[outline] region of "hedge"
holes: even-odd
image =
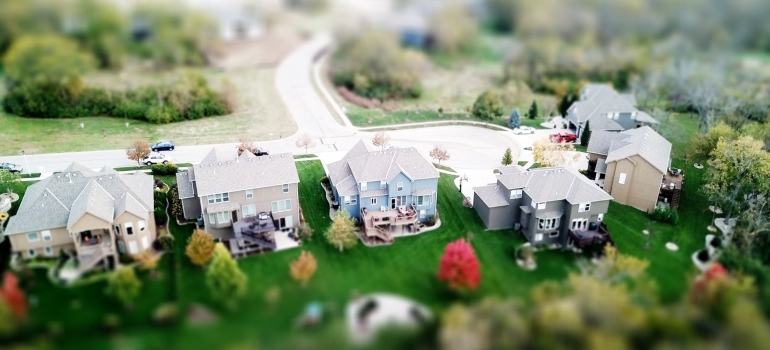
[[[178,171],[178,167],[176,164],[169,162],[170,163],[162,164],[163,163],[159,164],[152,165],[151,170],[152,174],[161,176],[168,175],[173,175],[177,173]]]

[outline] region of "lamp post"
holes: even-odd
[[[468,179],[467,174],[465,174],[460,178],[459,183],[459,192],[463,193],[462,192],[462,182],[464,181],[468,181]]]
[[[25,151],[22,150],[21,153],[23,155],[25,162],[27,170],[27,174],[31,174],[28,161],[27,160],[26,156]]]

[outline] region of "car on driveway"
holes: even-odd
[[[577,137],[575,134],[568,133],[564,132],[561,133],[553,134],[549,137],[552,142],[572,142],[576,141]]]
[[[521,126],[517,128],[515,128],[513,129],[513,133],[518,135],[527,134],[533,134],[535,133],[535,129],[531,127],[525,126]]]
[[[151,146],[151,150],[154,152],[163,151],[173,151],[175,147],[174,143],[171,141],[159,141]]]
[[[143,162],[147,165],[164,164],[168,163],[168,159],[166,159],[165,155],[155,152],[151,152],[148,156],[144,158]]]
[[[21,165],[14,164],[10,163],[0,163],[0,171],[4,170],[13,173],[21,173],[23,169]]]

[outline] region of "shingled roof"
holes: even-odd
[[[391,181],[400,173],[413,180],[438,178],[439,174],[433,165],[428,161],[413,147],[392,149],[381,151],[368,151],[362,139],[339,161],[328,164],[329,178],[335,186],[339,195],[351,195],[358,194],[357,184],[362,182]]]
[[[664,138],[648,126],[627,130],[619,133],[600,131],[591,134],[591,138],[588,147],[588,152],[607,156],[606,163],[608,163],[636,155],[640,156],[664,174],[666,172],[670,161],[671,143]]]
[[[119,213],[117,209],[122,205],[125,209],[134,212],[144,212],[144,218],[148,217],[148,213],[153,210],[153,180],[151,176],[140,172],[129,174],[117,174],[109,169],[102,169],[98,172],[90,170],[79,164],[73,163],[62,172],[55,174],[28,187],[16,215],[10,218],[4,234],[9,235],[51,229],[69,227],[87,213],[111,222]],[[130,196],[136,202],[120,204],[122,196]]]

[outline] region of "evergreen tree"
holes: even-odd
[[[528,112],[528,118],[530,119],[534,119],[538,117],[539,113],[539,109],[536,101],[534,99],[533,101]]]
[[[509,119],[508,124],[509,128],[514,129],[519,127],[520,125],[520,113],[518,108],[515,108],[512,112]]]
[[[235,308],[239,299],[246,295],[247,283],[247,276],[241,271],[225,246],[221,242],[216,244],[214,255],[210,264],[207,268],[205,278],[207,286],[213,298],[231,310]]]
[[[109,275],[107,287],[105,291],[107,294],[119,300],[125,307],[129,308],[132,306],[132,302],[139,296],[141,290],[142,284],[141,280],[138,279],[133,268],[127,266],[118,269]]]
[[[511,165],[513,161],[512,158],[511,149],[509,148],[507,148],[504,154],[501,162],[503,166]]]
[[[581,136],[580,140],[580,144],[583,146],[587,146],[590,140],[591,135],[590,122],[591,121],[586,121],[586,123]]]

